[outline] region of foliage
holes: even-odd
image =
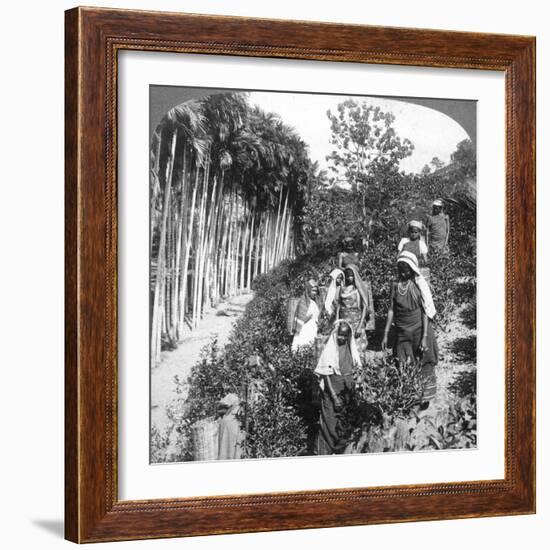
[[[319,189],[317,193],[313,194],[305,206],[301,218],[304,249],[310,252],[323,249],[335,254],[339,251],[342,242],[345,237],[351,237],[360,241],[360,237],[366,232],[362,222],[361,202],[350,200],[352,195],[349,190],[337,186],[324,189]],[[339,223],[334,223],[336,219]]]
[[[455,152],[451,156],[451,162],[456,168],[456,172],[466,178],[476,178],[476,153],[475,148],[471,140],[465,139],[458,144]]]
[[[162,431],[155,426],[152,426],[151,430],[150,441],[151,456],[150,457],[151,462],[155,463],[158,462],[167,462],[167,450],[169,443],[169,435],[167,430]]]
[[[444,167],[444,162],[440,159],[437,157],[433,157],[431,161],[430,160],[430,165],[433,166],[434,170],[438,170]]]
[[[364,412],[362,416],[355,415],[355,429],[351,437],[347,452],[387,452],[403,450],[414,451],[436,449],[471,448],[477,446],[477,405],[475,383],[475,369],[461,373],[449,388],[450,392],[446,405],[436,410],[420,411],[417,406],[422,397],[422,387],[418,372],[418,366],[413,364],[399,365],[387,360],[382,360],[380,364],[382,373],[376,368],[376,363],[367,364],[366,370],[356,377],[357,389],[356,410]]]
[[[376,330],[370,346],[375,350],[387,311],[390,286],[394,279],[397,246],[409,219],[424,219],[434,197],[442,197],[451,220],[451,231],[448,251],[430,256],[431,285],[438,314],[437,322],[443,330],[456,308],[475,312],[476,284],[475,193],[466,179],[472,172],[472,148],[469,142],[460,143],[451,164],[443,167],[438,159],[432,159],[433,169],[417,176],[398,172],[398,157],[410,151],[406,142],[399,141],[392,129],[393,116],[353,102],[339,105],[338,114],[329,114],[338,147],[331,157],[335,167],[348,170],[352,188],[326,187],[325,177],[305,160],[293,177],[302,191],[297,197],[296,226],[300,228],[300,257],[283,261],[264,274],[257,274],[251,286],[255,294],[222,350],[215,340],[204,350],[200,361],[193,369],[186,386],[177,380],[186,399],[177,400],[167,414],[178,427],[181,457],[192,459],[190,429],[195,421],[217,415],[218,401],[228,393],[237,393],[243,401],[239,417],[247,434],[244,449],[245,457],[295,456],[306,452],[315,432],[318,413],[312,398],[316,385],[312,371],[316,355],[312,347],[292,355],[286,325],[286,305],[289,297],[300,295],[308,278],[319,280],[322,294],[328,272],[335,268],[343,237],[352,237],[359,256],[360,275],[371,282],[375,304]],[[452,448],[476,445],[476,404],[475,371],[462,373],[450,384],[448,405],[434,416],[417,414],[423,388],[416,363],[398,364],[388,357],[369,356],[363,369],[355,374],[356,392],[347,412],[350,422],[350,452],[371,452],[406,449]],[[272,206],[276,204],[276,191],[281,189],[277,174],[286,172],[284,159],[296,152],[286,147],[262,149],[259,143],[242,158],[259,165],[266,183],[256,198]],[[273,115],[253,111],[247,124],[261,138],[280,144],[284,143]],[[250,171],[252,165],[237,167],[233,149],[227,148],[222,156],[228,170]],[[327,335],[331,324],[324,313],[320,321],[320,333]],[[363,153],[353,158],[353,140],[359,140]],[[245,179],[247,193],[254,194],[254,181]],[[262,362],[249,362],[251,356],[259,356]],[[383,148],[393,146],[397,149],[391,153]],[[162,448],[162,435],[155,436]],[[300,174],[308,173],[304,184]]]
[[[366,361],[362,369],[357,370],[354,377],[358,401],[364,401],[373,405],[378,408],[382,416],[406,416],[414,406],[420,403],[423,391],[423,380],[421,374],[421,365],[417,362],[400,362],[391,357],[381,356]]]
[[[378,107],[373,106],[364,101],[360,102],[352,99],[348,99],[337,106],[337,112],[326,111],[331,124],[331,134],[330,143],[336,147],[326,159],[331,162],[330,170],[339,177],[343,177],[345,182],[349,184],[354,191],[358,191],[367,181],[367,177],[384,172],[396,170],[401,159],[411,155],[414,148],[412,142],[407,139],[402,139],[397,135],[393,125],[396,117],[390,112],[384,112]]]
[[[249,288],[254,277],[269,270],[283,260],[294,256],[301,229],[297,221],[308,194],[321,176],[309,157],[307,146],[293,128],[287,125],[277,116],[250,105],[247,94],[234,92],[210,95],[183,103],[170,110],[155,130],[151,145],[151,300],[152,304],[151,353],[153,363],[159,362],[162,349],[173,349],[182,338],[187,326],[196,328],[207,305],[216,304],[222,297]]]
[[[269,356],[274,361],[269,363],[260,377],[256,379],[253,394],[243,412],[243,417],[247,435],[245,442],[244,455],[250,457],[271,457],[294,456],[306,454],[308,441],[313,435],[312,425],[315,421],[315,415],[312,403],[312,389],[315,382],[312,370],[314,359],[314,351],[312,347],[304,349],[292,355],[287,345],[270,351]]]
[[[461,372],[455,376],[453,381],[449,385],[448,389],[459,398],[463,398],[468,396],[477,394],[477,374],[476,369],[468,369]]]
[[[475,304],[476,272],[477,255],[476,246],[476,209],[472,207],[472,194],[468,193],[469,200],[464,200],[464,190],[470,184],[458,185],[454,173],[415,175],[392,174],[383,181],[369,186],[364,195],[367,217],[366,224],[358,214],[358,206],[363,198],[352,190],[323,190],[305,207],[303,224],[305,237],[310,245],[309,251],[313,256],[323,250],[334,257],[341,249],[341,241],[344,236],[354,237],[360,260],[360,271],[363,277],[370,280],[372,286],[376,311],[379,317],[385,314],[391,283],[395,276],[395,262],[398,243],[404,234],[408,220],[413,219],[425,220],[434,197],[444,197],[447,211],[451,221],[451,228],[448,252],[433,254],[429,257],[430,279],[440,323],[445,325],[452,310],[466,302]]]
[[[477,446],[477,402],[476,369],[469,369],[459,373],[448,387],[450,393],[447,406],[436,414],[422,417],[416,417],[411,428],[409,440],[406,447],[409,450],[447,449],[464,448],[473,448]]]
[[[293,456],[305,453],[308,440],[311,436],[314,416],[311,406],[311,397],[313,378],[314,349],[308,348],[293,355],[290,350],[290,338],[286,332],[286,301],[290,293],[289,278],[293,266],[291,262],[285,262],[268,274],[257,277],[254,284],[255,297],[248,305],[244,314],[237,322],[225,348],[221,349],[215,339],[203,351],[201,361],[193,368],[186,387],[187,399],[178,403],[171,415],[187,445],[182,450],[182,459],[192,460],[191,427],[198,420],[217,415],[219,400],[228,393],[235,393],[241,397],[242,405],[240,419],[248,434],[243,452],[246,457]],[[260,364],[250,364],[250,356],[260,356]]]
[[[318,413],[312,398],[316,385],[312,372],[316,355],[312,347],[295,354],[290,353],[290,337],[286,331],[286,303],[289,296],[301,294],[306,279],[327,273],[334,264],[334,257],[319,253],[284,262],[269,273],[258,277],[254,283],[255,296],[237,323],[226,347],[222,350],[214,340],[204,351],[201,360],[193,369],[186,388],[180,381],[183,392],[188,392],[186,400],[177,401],[169,416],[176,424],[181,435],[181,456],[185,459],[192,459],[190,428],[197,420],[216,415],[219,400],[228,393],[238,393],[243,401],[240,419],[247,434],[243,456],[257,457],[294,456],[308,452],[316,429]],[[377,452],[407,449],[449,448],[475,445],[475,387],[471,383],[457,380],[454,386],[457,396],[436,419],[417,416],[415,412],[422,396],[422,382],[418,372],[419,366],[413,363],[399,364],[389,357],[378,357],[368,356],[363,368],[355,373],[356,393],[346,413],[350,421],[350,446],[347,452]],[[377,281],[375,299],[385,306],[395,256],[387,243],[383,242],[361,254],[361,271]],[[250,366],[248,358],[258,354],[262,359],[261,364]],[[322,319],[320,332],[327,334],[331,327],[326,319]]]
[[[416,425],[411,432],[411,436],[407,446],[407,450],[415,450],[473,448],[477,446],[477,402],[475,393],[458,400],[450,400],[448,407],[434,417],[426,416],[418,419]]]

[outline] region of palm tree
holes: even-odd
[[[271,268],[294,253],[296,214],[300,212],[308,186],[308,179],[311,168],[306,146],[293,129],[285,125],[278,116],[248,105],[247,95],[240,93],[223,93],[184,103],[171,110],[153,135],[151,166],[151,207],[152,301],[152,360],[159,361],[162,337],[170,341],[182,340],[188,312],[191,328],[197,327],[206,306],[217,302],[220,296],[239,292],[250,287],[254,276]]]
[[[170,139],[170,152],[166,164],[166,176],[164,182],[164,197],[162,213],[159,245],[156,267],[157,272],[153,304],[152,331],[151,351],[153,359],[157,359],[160,355],[160,343],[161,329],[159,323],[165,306],[161,302],[161,298],[164,294],[165,286],[165,280],[166,238],[171,189],[176,145],[177,141],[177,128],[173,128]]]

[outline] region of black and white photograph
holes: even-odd
[[[476,100],[331,94],[151,85],[150,90],[150,262],[150,463],[159,463],[427,451],[477,449],[477,332],[476,328],[477,212]]]
[[[463,550],[488,544],[502,550],[547,550],[550,519],[550,385],[550,288],[550,189],[550,78],[550,36],[547,4],[530,0],[518,4],[471,1],[447,6],[436,0],[373,2],[213,0],[110,0],[39,2],[6,2],[3,12],[3,205],[2,338],[3,432],[3,547],[9,550],[68,550],[70,544],[95,544],[93,550],[124,548],[204,550],[317,550],[374,546],[389,550]]]

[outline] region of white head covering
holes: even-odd
[[[314,373],[320,376],[324,375],[341,374],[339,363],[338,345],[337,341],[338,325],[342,323],[347,324],[350,329],[350,350],[352,359],[354,366],[361,366],[361,360],[352,327],[348,321],[344,319],[340,319],[334,323],[334,327],[324,348],[320,356],[316,367]]]
[[[420,230],[424,229],[423,228],[423,223],[420,221],[416,220],[412,220],[408,222],[408,227],[414,227],[419,229]]]
[[[433,206],[439,206],[443,207],[443,201],[440,199],[435,199],[433,202]]]
[[[240,401],[239,397],[235,394],[233,393],[229,393],[222,398],[219,403],[222,405],[226,406],[230,410],[237,409],[239,405]]]
[[[337,288],[336,281],[339,276],[344,277],[344,273],[341,269],[335,268],[329,275],[331,279],[331,282],[327,292],[324,305],[327,312],[329,316],[332,316],[334,312],[334,304],[336,297]]]
[[[431,290],[427,282],[421,274],[418,265],[418,260],[415,254],[407,251],[402,251],[398,257],[397,262],[403,262],[410,266],[415,274],[415,282],[421,294],[422,302],[422,306],[428,318],[433,319],[436,313],[436,311]]]
[[[421,276],[419,269],[419,266],[417,257],[414,253],[407,251],[401,251],[397,259],[397,262],[402,262],[408,264],[417,276]]]

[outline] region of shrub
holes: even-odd
[[[355,387],[353,404],[349,413],[352,428],[349,439],[348,453],[382,452],[398,450],[400,446],[395,441],[398,422],[406,422],[413,413],[413,409],[421,402],[423,391],[423,383],[420,364],[416,362],[401,363],[389,356],[369,357],[364,366],[354,372]]]
[[[391,357],[384,356],[377,358],[369,358],[362,369],[357,369],[354,376],[358,400],[374,405],[379,411],[381,417],[394,416],[407,416],[411,409],[420,403],[422,397],[424,382],[421,375],[421,366],[419,362],[408,361],[400,362]]]
[[[254,283],[255,296],[247,306],[245,313],[236,323],[228,342],[222,350],[215,339],[203,351],[200,362],[193,367],[186,387],[187,399],[179,404],[171,415],[182,436],[182,459],[191,460],[193,455],[190,434],[191,426],[198,420],[217,414],[219,400],[228,393],[235,393],[240,396],[243,404],[239,420],[246,426],[247,437],[243,451],[244,457],[293,456],[306,453],[308,440],[311,436],[315,415],[310,406],[315,350],[311,347],[294,354],[290,350],[291,339],[286,330],[286,302],[292,291],[289,283],[299,278],[289,275],[298,267],[290,262],[285,262],[268,274],[258,277]],[[249,365],[250,356],[260,356],[261,364]],[[300,266],[302,277],[305,281],[314,270],[309,272]],[[178,384],[183,388],[182,381],[176,380]]]
[[[477,370],[475,369],[468,369],[460,372],[454,377],[453,381],[449,384],[448,388],[453,394],[459,398],[463,398],[468,396],[477,394]]]
[[[454,449],[475,448],[477,444],[477,405],[476,396],[473,394],[462,399],[451,399],[447,407],[440,411],[435,417],[427,416],[417,418],[414,425],[411,429],[409,438],[406,446],[406,450]]]
[[[150,458],[151,462],[163,462],[167,461],[167,451],[169,443],[169,436],[167,430],[163,431],[159,430],[156,426],[152,426],[151,430],[151,434],[150,445],[151,453]]]
[[[312,370],[315,354],[313,347],[305,348],[293,355],[287,347],[270,350],[269,356],[271,360],[251,383],[256,385],[245,406],[241,417],[246,429],[247,437],[245,441],[244,456],[257,458],[262,457],[273,457],[294,456],[306,454],[308,442],[312,436],[312,425],[315,421],[315,414],[311,399],[314,380]]]
[[[295,260],[283,262],[268,273],[257,277],[253,283],[254,297],[235,326],[227,344],[222,350],[214,340],[204,351],[200,361],[193,369],[186,387],[178,381],[187,399],[177,401],[168,412],[180,435],[178,442],[183,459],[193,458],[189,435],[191,426],[196,421],[216,414],[219,400],[229,392],[240,395],[244,403],[240,416],[248,432],[243,454],[248,457],[293,456],[306,452],[315,432],[318,415],[311,398],[316,383],[312,374],[316,354],[311,347],[295,355],[290,352],[291,339],[286,330],[286,306],[288,298],[302,294],[306,281],[312,277],[324,285],[329,272],[336,267],[342,236],[354,237],[358,246],[360,275],[371,282],[375,308],[377,333],[371,343],[377,344],[385,322],[391,285],[395,277],[397,246],[407,220],[426,214],[426,206],[444,188],[452,188],[448,181],[442,188],[435,175],[416,177],[395,173],[386,185],[375,185],[359,197],[351,191],[323,191],[307,205],[300,220],[304,233],[303,254]],[[461,420],[471,413],[454,408],[449,412],[453,419],[435,423],[435,433],[428,438],[420,437],[413,408],[423,393],[417,364],[398,365],[388,358],[371,358],[356,378],[356,398],[349,409],[351,437],[354,452],[408,448],[421,448],[425,445],[453,446],[474,433]],[[440,326],[445,327],[453,311],[464,304],[475,313],[476,267],[475,229],[475,211],[461,209],[459,204],[448,204],[451,223],[450,251],[430,258],[431,282]],[[331,329],[331,321],[322,313],[319,326],[320,334],[327,335]],[[262,357],[262,365],[249,366],[249,356]],[[471,399],[470,393],[460,398]]]

